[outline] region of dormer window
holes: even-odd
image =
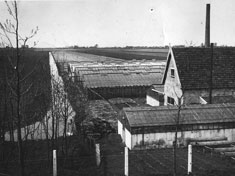
[[[174,68],[171,68],[171,77],[174,78],[175,78],[175,72]]]

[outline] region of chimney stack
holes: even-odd
[[[206,20],[205,35],[205,47],[210,47],[210,4],[206,4]]]

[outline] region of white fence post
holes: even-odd
[[[128,170],[129,172],[128,163],[128,147],[125,147],[124,157],[125,159],[124,164],[124,168],[125,176],[128,176],[129,175]]]
[[[100,144],[95,144],[96,154],[96,162],[97,166],[99,166],[101,161],[100,156]]]
[[[188,174],[192,173],[192,146],[190,143],[188,146]]]
[[[56,150],[53,150],[53,176],[57,176],[57,163]]]

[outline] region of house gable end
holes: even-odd
[[[169,69],[171,69],[170,64],[172,62],[174,66],[175,72],[175,79],[177,79],[177,81],[180,85],[180,78],[179,76],[176,62],[174,58],[174,53],[172,48],[170,48],[169,51],[167,58],[166,66],[164,72],[163,77],[161,82],[163,86],[164,85],[167,77],[167,72],[168,74]]]

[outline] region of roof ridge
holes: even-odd
[[[180,110],[195,109],[207,109],[224,108],[233,108],[235,107],[235,103],[224,103],[222,104],[201,104],[195,105],[185,106]],[[163,106],[147,107],[126,107],[122,109],[125,111],[131,112],[134,111],[154,111],[158,110],[156,111],[171,110],[176,110],[179,108],[176,105],[174,106]]]

